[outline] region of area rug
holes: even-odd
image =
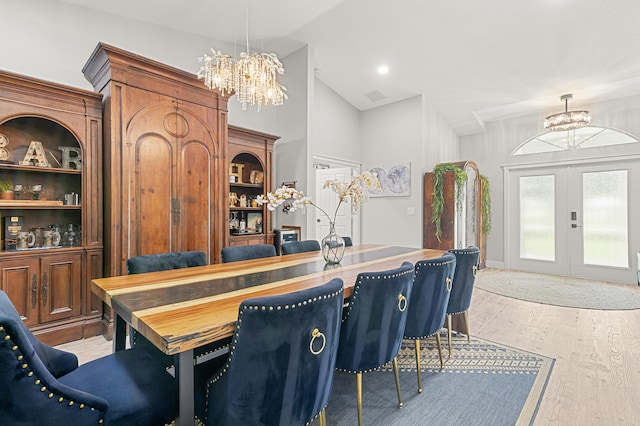
[[[486,341],[473,338],[469,344],[464,337],[454,339],[452,358],[447,359],[448,349],[443,335],[445,366],[441,371],[435,339],[431,338],[421,344],[421,359],[423,392],[418,394],[413,340],[404,341],[399,357],[401,391],[404,404],[403,408],[398,407],[395,383],[391,364],[378,371],[363,373],[363,424],[368,425],[401,426],[436,425],[528,425],[532,423],[554,363],[553,359]],[[354,374],[336,372],[331,398],[326,411],[327,424],[344,426],[357,425],[357,410]]]
[[[537,303],[576,308],[607,310],[621,310],[640,309],[640,289],[636,286],[598,281],[506,270],[488,268],[478,272],[476,279],[475,286],[480,289],[504,296]]]

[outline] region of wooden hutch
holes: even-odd
[[[0,214],[3,224],[3,241],[0,250],[0,288],[7,293],[27,326],[44,342],[54,345],[101,333],[102,304],[90,291],[90,279],[101,277],[103,272],[102,175],[102,95],[96,93],[6,72],[0,72],[0,180],[10,182],[16,190],[12,199],[0,200]],[[4,225],[13,219],[20,221],[22,236],[18,239]]]
[[[258,206],[254,199],[259,195],[272,191],[272,182],[273,146],[278,137],[229,125],[228,132],[229,185],[228,207],[229,229],[227,246],[232,246],[256,244],[273,244],[274,236],[272,216],[265,206]]]

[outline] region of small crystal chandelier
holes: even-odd
[[[568,100],[572,98],[572,94],[562,95],[560,99],[565,102],[565,112],[554,114],[547,117],[544,122],[544,129],[548,131],[564,131],[577,129],[586,126],[590,124],[591,118],[589,111],[568,111]]]
[[[205,54],[198,59],[203,63],[197,75],[199,79],[203,79],[206,86],[211,89],[217,89],[221,91],[222,95],[235,93],[242,106],[242,110],[246,109],[247,105],[257,105],[258,111],[264,106],[270,104],[274,106],[282,105],[287,96],[285,92],[287,88],[277,81],[277,74],[284,74],[284,69],[282,64],[274,53],[263,53],[251,52],[249,48],[248,24],[249,16],[249,8],[247,2],[246,23],[246,36],[247,48],[246,52],[241,52],[239,60],[211,48],[212,55]]]

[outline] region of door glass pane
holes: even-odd
[[[519,178],[520,198],[520,258],[555,261],[555,175],[544,175],[542,176],[527,176]]]
[[[617,171],[591,172],[583,174],[583,228],[584,264],[620,267],[628,267],[628,233],[627,228],[628,222],[627,173],[626,169]]]

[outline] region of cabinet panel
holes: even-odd
[[[43,257],[41,261],[41,302],[43,309],[41,310],[40,317],[41,322],[46,322],[79,316],[82,312],[81,297],[81,268],[82,256],[79,254],[69,254],[65,255],[60,255]]]
[[[4,261],[0,262],[1,277],[0,288],[7,293],[13,304],[27,326],[32,326],[38,324],[39,320],[38,316],[40,296],[39,295],[39,259],[22,259],[24,260]]]
[[[176,193],[180,201],[180,210],[177,222],[179,226],[175,234],[178,241],[177,251],[189,251],[198,250],[208,252],[210,245],[210,233],[216,232],[212,221],[213,191],[213,184],[215,180],[210,158],[210,153],[206,146],[201,143],[191,142],[184,145],[180,161],[180,185]]]
[[[135,250],[131,252],[129,257],[146,254],[162,253],[171,251],[172,217],[179,209],[172,196],[174,183],[175,169],[173,165],[173,149],[171,141],[155,135],[150,136],[142,135],[139,139],[135,139],[135,171],[130,188],[131,192],[129,201],[133,215],[131,224],[131,236],[134,241]]]

